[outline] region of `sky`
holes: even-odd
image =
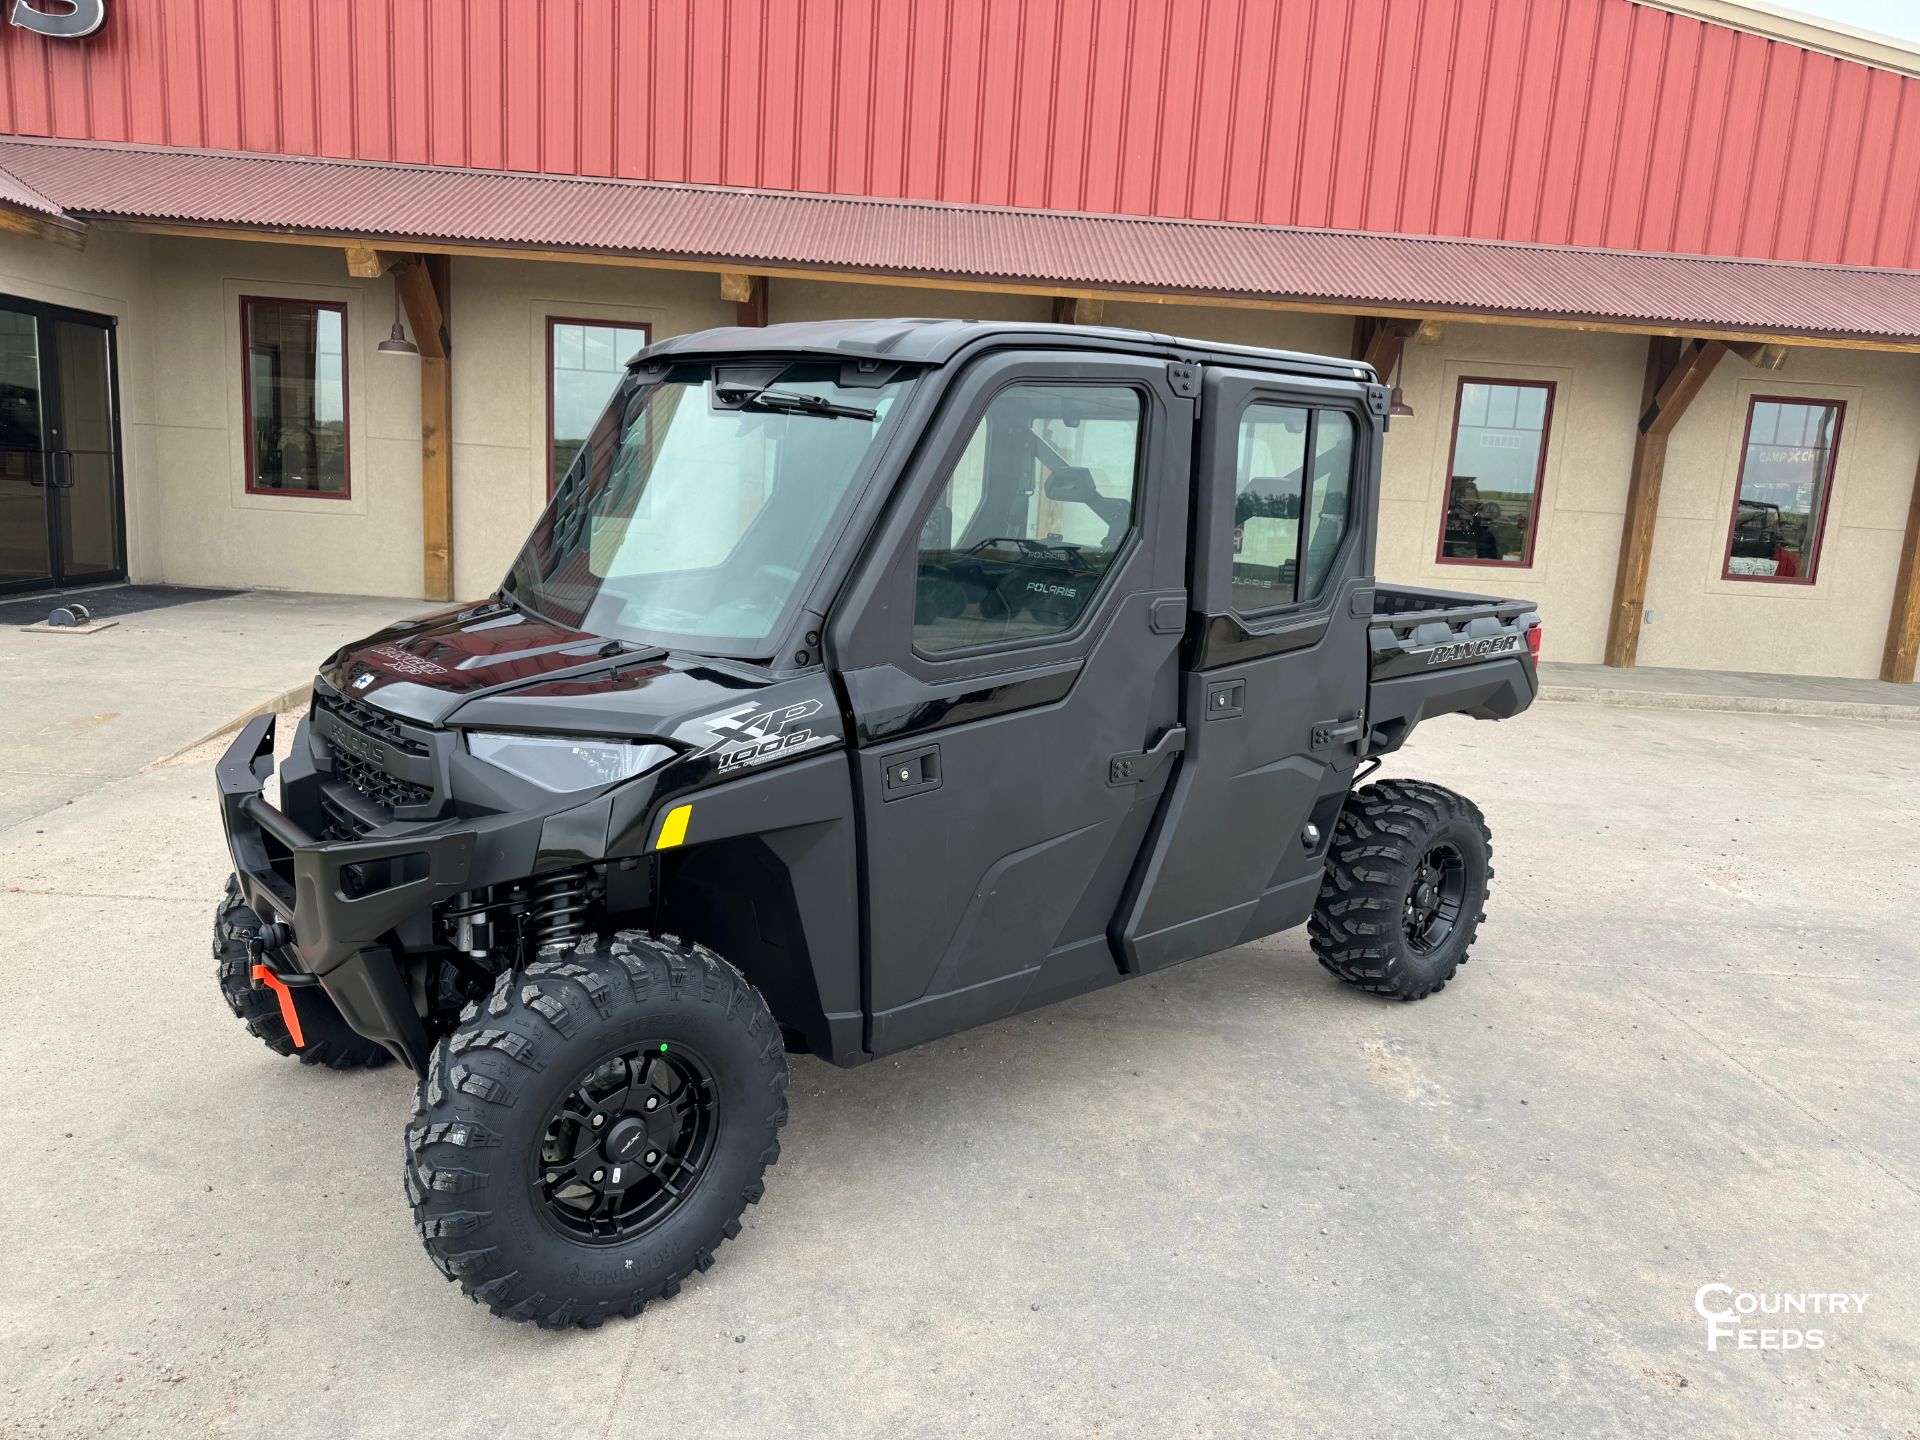
[[[1784,8],[1920,44],[1920,5],[1913,0],[1775,0]]]

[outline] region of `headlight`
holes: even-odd
[[[548,790],[561,793],[583,790],[634,778],[666,762],[675,752],[666,745],[591,738],[538,736],[471,731],[466,736],[470,755]]]

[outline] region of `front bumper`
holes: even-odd
[[[222,819],[238,882],[247,903],[263,921],[282,920],[292,932],[293,943],[262,961],[287,986],[318,984],[357,1032],[385,1046],[418,1072],[424,1067],[429,1043],[401,968],[384,939],[400,925],[470,886],[484,826],[453,821],[419,825],[396,837],[319,841],[261,793],[274,771],[275,716],[264,716],[247,724],[215,767]],[[293,783],[313,779],[289,765]]]

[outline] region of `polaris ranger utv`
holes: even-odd
[[[1305,923],[1318,958],[1343,982],[1409,1001],[1441,989],[1468,955],[1493,871],[1481,813],[1449,790],[1403,779],[1352,787],[1427,716],[1511,717],[1533,700],[1539,621],[1530,603],[1376,585],[1372,558],[1387,391],[1358,363],[1098,328],[892,320],[720,330],[670,339],[638,354],[496,595],[384,630],[326,662],[272,799],[274,721],[249,723],[217,768],[235,877],[215,922],[220,984],[231,1007],[270,1048],[338,1068],[400,1059],[419,1077],[404,1178],[417,1229],[437,1267],[499,1315],[557,1328],[632,1313],[711,1264],[777,1157],[791,1050],[847,1066]]]

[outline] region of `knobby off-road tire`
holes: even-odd
[[[610,1315],[637,1316],[649,1301],[676,1294],[687,1275],[710,1268],[718,1245],[739,1234],[745,1206],[760,1201],[787,1114],[788,1070],[782,1035],[759,992],[736,969],[704,946],[624,931],[605,943],[591,937],[502,976],[487,999],[467,1007],[459,1026],[434,1047],[406,1136],[406,1189],[418,1232],[435,1266],[496,1315],[549,1328],[595,1327]],[[602,1187],[624,1179],[630,1188],[616,1196]],[[675,1197],[660,1177],[682,1182]]]
[[[232,1013],[246,1024],[246,1029],[275,1053],[285,1056],[298,1055],[302,1063],[340,1070],[384,1065],[392,1058],[386,1048],[355,1033],[324,993],[310,985],[291,991],[305,1044],[296,1048],[274,992],[251,984],[253,960],[247,944],[260,928],[260,919],[242,900],[237,880],[229,878],[224,896],[216,910],[212,945],[221,993]]]
[[[1395,778],[1364,787],[1349,796],[1336,825],[1327,868],[1309,927],[1311,945],[1323,965],[1342,980],[1367,991],[1404,1000],[1418,1000],[1443,988],[1465,961],[1481,921],[1492,871],[1490,836],[1479,809],[1463,797],[1438,785]]]

